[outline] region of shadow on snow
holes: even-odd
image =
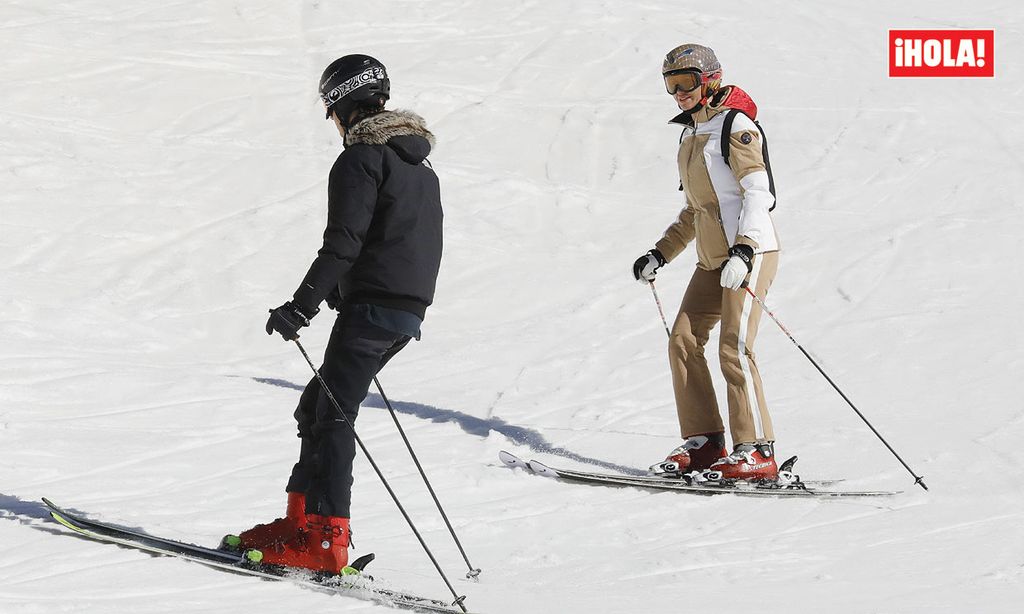
[[[35,529],[54,534],[66,534],[53,522],[48,509],[41,501],[24,500],[19,497],[0,493],[0,520],[14,520],[23,525],[28,525]],[[40,521],[51,521],[47,524],[40,524]]]
[[[390,400],[396,412],[437,423],[454,423],[467,433],[484,439],[492,432],[505,436],[515,444],[527,446],[534,452],[551,454],[567,459],[631,475],[642,475],[646,473],[635,468],[585,456],[564,448],[552,445],[539,431],[511,424],[500,418],[494,417],[487,419],[456,411],[413,402]],[[284,380],[275,378],[251,378],[260,383],[301,391],[305,386]],[[386,408],[384,401],[378,393],[369,393],[361,405],[363,407]]]
[[[496,417],[485,419],[461,412],[413,402],[392,400],[392,405],[397,413],[437,423],[453,423],[470,435],[485,438],[494,432],[506,437],[515,444],[526,446],[534,452],[550,454],[563,458],[631,475],[641,475],[645,473],[634,468],[582,455],[562,447],[552,445],[540,432],[526,427],[514,425]],[[24,500],[17,497],[0,493],[0,519],[11,519],[37,529],[58,534],[65,533],[55,526],[46,525],[40,526],[37,521],[51,519],[48,509],[41,501]],[[305,386],[274,378],[251,378],[260,383],[299,391],[303,390]],[[362,403],[362,407],[387,408],[382,398],[378,393],[370,393]]]

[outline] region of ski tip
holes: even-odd
[[[511,468],[520,468],[529,470],[529,466],[527,462],[516,456],[505,451],[500,451],[498,456],[500,461],[505,465]]]
[[[50,511],[50,515],[53,520],[67,528],[78,533],[83,533],[83,529],[82,529],[63,517],[63,516],[56,511]]]
[[[63,516],[69,513],[46,497],[41,497],[41,500],[51,513],[55,512]]]
[[[544,477],[555,478],[559,477],[557,471],[535,460],[532,460],[527,463],[531,471]]]

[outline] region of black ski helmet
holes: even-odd
[[[339,118],[344,122],[354,109],[360,106],[381,106],[389,99],[390,84],[384,65],[370,55],[352,54],[341,57],[330,64],[324,71],[319,84],[319,93],[327,109],[326,117],[330,118],[332,112],[337,111]]]

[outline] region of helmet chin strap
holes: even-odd
[[[710,88],[707,82],[701,84],[703,96],[700,101],[700,105],[707,105],[709,101],[717,94],[718,90]]]
[[[700,101],[701,106],[708,104],[708,101],[714,97],[720,90],[722,74],[721,70],[714,72],[707,77],[703,74],[701,76],[701,86],[703,95]],[[719,82],[719,87],[713,89],[708,85],[715,82]]]
[[[708,89],[706,85],[704,87],[705,89],[704,94],[700,101],[699,100],[698,107],[694,109],[696,110],[706,105],[716,96],[722,91],[721,88],[713,89]]]

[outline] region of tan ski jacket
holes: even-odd
[[[686,205],[675,222],[666,231],[655,247],[670,262],[696,237],[699,267],[706,270],[716,270],[729,258],[728,249],[739,242],[754,247],[755,254],[778,251],[779,245],[775,227],[769,211],[775,200],[769,188],[769,179],[762,153],[761,133],[752,118],[756,118],[756,106],[747,94],[735,86],[727,86],[712,98],[707,105],[694,112],[685,112],[670,121],[684,126],[678,153],[678,163],[681,185],[685,193]],[[734,108],[744,111],[735,116],[731,130],[729,164],[723,159],[721,142],[725,111]]]

